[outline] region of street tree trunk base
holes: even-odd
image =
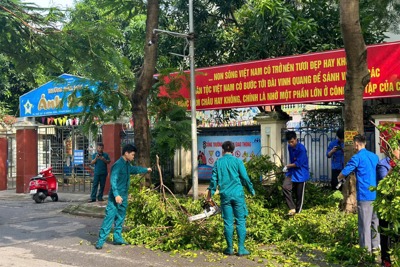
[[[356,187],[356,179],[355,175],[350,175],[350,177],[348,177],[348,181],[344,184],[342,189],[342,193],[344,197],[340,204],[339,205],[340,210],[345,212],[348,213],[356,213],[357,211]]]

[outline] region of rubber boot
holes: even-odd
[[[227,248],[222,252],[227,255],[232,255],[233,253],[233,239],[234,225],[233,210],[231,206],[229,205],[221,205],[223,222],[224,222],[224,234],[227,245]]]
[[[99,239],[96,243],[95,246],[95,248],[99,250],[100,249],[102,249],[104,243],[105,242]]]
[[[227,247],[223,252],[223,254],[228,255],[233,255],[233,228],[231,229],[225,229],[228,227],[225,227],[224,232],[225,240],[226,238]]]
[[[246,227],[245,222],[246,224],[245,218],[241,218],[237,220],[237,226],[238,244],[238,256],[242,256],[249,255],[250,253],[245,247],[244,245],[246,236]]]

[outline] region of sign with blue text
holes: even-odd
[[[84,164],[84,151],[82,150],[74,150],[74,163],[75,165]]]
[[[69,99],[74,91],[77,90],[77,97],[81,96],[79,90],[85,87],[87,87],[92,90],[96,90],[97,86],[96,83],[90,81],[90,80],[68,74],[61,74],[58,78],[47,83],[21,96],[19,101],[20,107],[20,117],[28,117],[51,116],[79,113],[83,111],[83,106],[71,107],[69,103]]]

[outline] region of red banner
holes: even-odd
[[[270,59],[196,69],[196,110],[202,110],[247,107],[268,105],[308,103],[338,101],[344,101],[344,88],[346,77],[346,59],[344,49],[331,51]],[[368,67],[371,74],[371,82],[365,87],[364,99],[390,97],[400,97],[400,42],[388,43],[368,46]],[[189,101],[190,97],[189,88],[182,83],[182,88],[180,92],[188,101],[187,105],[190,110]],[[164,90],[160,95],[166,95]]]

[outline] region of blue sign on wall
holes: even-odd
[[[82,150],[74,150],[74,163],[75,165],[84,164],[84,151]]]
[[[213,167],[208,165],[199,165],[198,168],[198,179],[201,180],[207,180],[207,181],[211,179],[212,175],[212,171]]]
[[[57,79],[49,82],[25,94],[20,97],[20,117],[27,117],[50,116],[79,113],[83,111],[83,106],[73,107],[69,107],[68,99],[74,90],[78,90],[76,96],[80,96],[79,90],[85,87],[87,87],[95,91],[97,87],[95,83],[90,83],[90,80],[83,78],[67,74],[63,74]]]

